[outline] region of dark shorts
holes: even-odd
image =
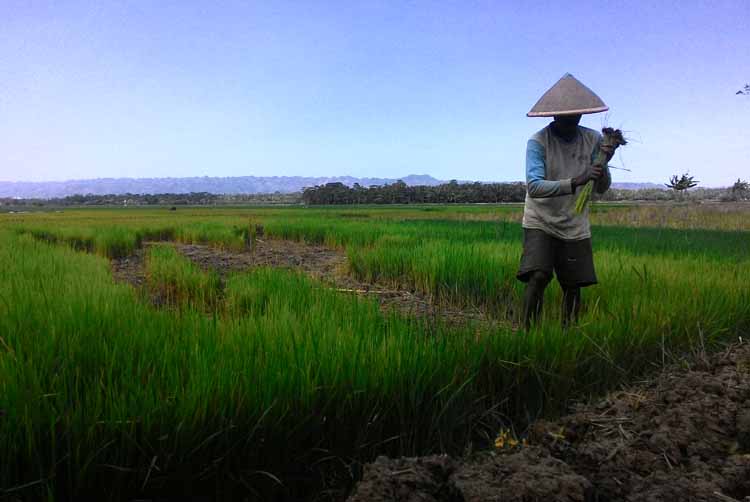
[[[530,273],[534,271],[543,271],[552,276],[553,270],[561,286],[568,287],[584,287],[597,283],[593,260],[593,252],[590,238],[574,241],[563,240],[550,235],[540,230],[524,228],[524,239],[523,252],[517,277],[520,281],[528,282]]]

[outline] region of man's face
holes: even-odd
[[[554,121],[555,127],[558,133],[563,136],[573,136],[576,131],[582,115],[578,115],[569,115],[555,116]]]

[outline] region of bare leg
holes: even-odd
[[[580,310],[581,300],[581,296],[580,287],[563,287],[563,316],[562,323],[564,328],[566,328],[573,322],[577,322]]]
[[[524,296],[524,320],[527,331],[533,322],[541,315],[543,304],[544,291],[551,279],[550,274],[540,271],[533,271],[530,275],[526,288]]]

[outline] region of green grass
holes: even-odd
[[[170,245],[162,244],[149,247],[146,257],[146,271],[147,285],[152,294],[156,295],[159,299],[169,305],[198,310],[207,310],[217,307],[221,294],[221,286],[218,274],[214,271],[205,272],[186,258],[181,255]]]
[[[601,392],[641,374],[668,354],[731,340],[750,330],[750,233],[656,228],[595,227],[593,231],[599,285],[584,291],[585,308],[579,324],[565,333],[559,326],[559,287],[550,285],[543,323],[528,334],[481,326],[449,327],[382,313],[374,302],[341,294],[293,270],[259,269],[228,277],[223,285],[214,272],[202,270],[167,245],[153,244],[146,251],[147,290],[178,308],[157,308],[131,287],[113,282],[107,259],[127,256],[146,241],[177,240],[245,250],[257,224],[263,225],[266,238],[283,238],[328,244],[348,254],[352,274],[360,279],[419,289],[439,302],[487,308],[498,317],[517,317],[522,286],[514,277],[521,250],[521,228],[512,221],[518,208],[429,206],[388,208],[274,209],[84,210],[0,218],[0,450],[0,489],[28,499],[119,499],[200,493],[227,500],[250,496],[301,496],[322,488],[321,476],[335,466],[370,459],[379,454],[410,455],[444,451],[460,453],[471,443],[481,448],[510,416],[520,425],[528,414],[558,411],[568,398]]]
[[[58,228],[33,229],[27,230],[23,228],[19,229],[19,233],[29,233],[36,239],[51,243],[62,243],[77,251],[94,252],[106,258],[119,258],[129,256],[141,245],[142,235],[129,229],[115,226],[97,229],[68,227]]]

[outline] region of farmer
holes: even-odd
[[[597,283],[593,260],[588,210],[578,214],[575,208],[578,189],[593,179],[596,192],[603,193],[610,187],[611,177],[607,165],[592,165],[601,136],[599,132],[578,125],[582,114],[602,112],[609,109],[600,98],[570,74],[566,74],[544,94],[527,115],[531,117],[554,117],[553,121],[531,137],[527,144],[526,157],[526,174],[527,190],[523,219],[524,239],[523,252],[517,278],[527,284],[524,296],[524,319],[527,330],[542,311],[544,291],[554,272],[563,291],[562,319],[564,328],[577,318],[581,303],[580,288]]]

